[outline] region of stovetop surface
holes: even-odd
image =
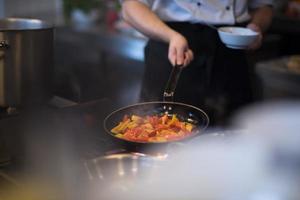
[[[3,118],[0,118],[0,140],[3,144],[1,148],[5,148],[12,158],[21,159],[26,159],[27,154],[34,152],[41,151],[46,155],[55,152],[59,154],[67,152],[72,152],[79,159],[87,159],[104,154],[108,151],[120,148],[113,143],[111,136],[104,131],[103,124],[103,119],[111,112],[120,106],[114,104],[110,99],[105,98],[89,102],[61,108],[58,108],[46,105],[39,106],[20,110],[18,114],[7,116],[5,113]],[[33,148],[32,150],[28,150],[27,148]]]

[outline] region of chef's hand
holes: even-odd
[[[253,23],[251,23],[247,25],[247,29],[248,28],[260,34],[258,35],[257,39],[247,48],[250,50],[255,50],[261,47],[262,43],[262,41],[263,37],[262,32],[260,27]]]
[[[170,38],[169,43],[169,48],[168,57],[173,66],[178,65],[183,65],[184,67],[188,65],[193,59],[193,53],[191,49],[189,48],[187,40],[182,35],[178,33],[174,33]]]

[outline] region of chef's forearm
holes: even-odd
[[[260,28],[262,32],[265,32],[269,27],[272,21],[273,14],[273,10],[272,7],[268,6],[264,6],[259,8],[258,8],[254,10],[251,12],[252,18],[251,23],[252,23],[256,25]]]
[[[130,24],[138,30],[147,36],[155,39],[159,39],[165,41],[165,42],[169,42],[171,37],[178,33],[173,30],[169,27],[162,21],[161,21],[157,15],[150,10],[147,6],[142,3],[137,1],[138,0],[126,0],[123,2],[122,9],[122,13],[124,20]]]

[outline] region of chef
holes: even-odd
[[[145,70],[143,80],[141,95],[141,101],[152,101],[161,100],[165,85],[168,79],[170,72],[175,64],[185,67],[180,78],[175,94],[175,100],[203,108],[209,115],[212,120],[212,124],[221,125],[236,111],[240,108],[254,101],[252,87],[253,71],[246,61],[245,50],[240,50],[227,48],[220,40],[216,30],[211,25],[217,27],[229,25],[232,26],[245,26],[259,33],[259,37],[249,46],[247,50],[256,50],[261,46],[263,35],[270,25],[272,17],[272,0],[121,0],[122,4],[122,14],[124,19],[135,28],[150,38],[145,48]]]

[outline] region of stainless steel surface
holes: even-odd
[[[110,155],[96,158],[85,162],[85,175],[87,182],[85,186],[87,196],[89,196],[84,199],[89,199],[93,200],[100,199],[122,199],[127,197],[129,191],[131,191],[138,186],[140,181],[145,180],[152,180],[154,173],[163,167],[164,161],[167,158],[163,156],[153,156],[137,153],[118,153]]]
[[[53,28],[44,22],[39,20],[31,19],[26,19],[8,18],[0,20],[0,107],[18,107],[40,103],[44,102],[51,97],[51,93],[53,72]]]
[[[110,181],[117,181],[135,178],[146,175],[156,167],[157,167],[159,163],[166,159],[166,155],[162,155],[152,156],[139,153],[119,153],[110,155],[100,157],[86,161],[84,164],[88,178],[92,181],[102,181],[106,183]]]
[[[46,23],[46,22],[36,19],[15,18],[14,18],[8,18],[4,19],[1,19],[0,22],[0,31],[10,31],[29,30],[35,30],[48,29],[52,29],[51,25]]]

